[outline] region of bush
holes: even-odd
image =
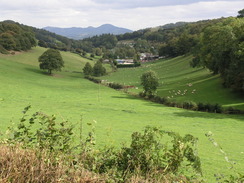
[[[106,74],[106,69],[107,68],[103,67],[102,62],[98,61],[97,61],[94,66],[93,69],[93,76],[99,77],[102,76]]]
[[[203,103],[200,102],[196,105],[198,105],[198,111],[206,111],[205,106]]]
[[[141,63],[139,62],[132,64],[117,64],[117,68],[130,68],[137,67],[141,66]]]
[[[222,113],[223,111],[223,110],[222,106],[216,103],[214,106],[214,109],[215,113]]]
[[[222,113],[223,111],[223,109],[221,105],[216,103],[217,104],[209,104],[211,103],[204,104],[200,102],[200,103],[197,104],[198,109],[196,110],[201,111],[207,112]]]
[[[164,104],[162,102],[162,98],[159,96],[154,96],[153,101],[160,104]]]
[[[27,106],[23,111],[24,115],[21,119],[16,129],[10,129],[13,135],[13,136],[8,139],[8,143],[13,144],[22,144],[23,147],[28,148],[36,148],[42,150],[44,149],[50,152],[57,152],[55,151],[67,153],[72,152],[72,148],[71,144],[73,132],[73,127],[67,125],[67,120],[59,123],[56,122],[56,118],[54,115],[48,116],[40,112],[35,113],[28,119],[25,118],[29,115],[26,115],[31,106]]]
[[[198,109],[198,105],[194,102],[190,101],[185,101],[187,102],[183,102],[182,106],[184,109],[197,110]]]
[[[0,53],[4,54],[8,54],[9,53],[0,43]]]
[[[99,83],[98,84],[102,82],[102,80],[100,79],[94,78],[96,77],[89,76],[85,76],[85,78],[95,83]]]
[[[194,153],[196,152],[194,146],[197,140],[197,139],[190,135],[186,135],[182,138],[178,133],[164,131],[157,128],[151,127],[145,127],[144,133],[134,132],[132,135],[132,141],[130,147],[124,147],[119,154],[118,158],[118,162],[119,170],[124,174],[137,173],[142,176],[147,177],[148,174],[152,175],[157,172],[157,175],[153,175],[158,177],[158,174],[176,173],[182,168],[184,160],[189,164],[195,172],[201,174],[201,165],[199,157]],[[162,143],[161,138],[166,135],[171,139],[172,144],[170,145],[166,143],[168,142]]]
[[[93,69],[90,63],[88,62],[87,62],[84,67],[83,70],[83,72],[85,76],[89,76],[93,74]]]
[[[230,107],[226,109],[225,112],[225,113],[230,114],[243,114],[243,111],[236,109],[232,108],[234,107]]]
[[[6,141],[11,147],[6,146],[0,149],[0,180],[10,180],[21,183],[28,182],[83,182],[90,181],[92,176],[94,181],[103,181],[106,175],[106,182],[132,182],[135,178],[140,182],[160,182],[164,181],[168,182],[172,182],[176,180],[186,180],[183,182],[189,182],[185,175],[180,175],[182,170],[191,169],[189,173],[193,171],[193,177],[201,173],[201,164],[196,152],[196,145],[197,139],[190,135],[181,136],[177,133],[165,131],[155,127],[146,127],[143,133],[135,132],[132,135],[132,140],[129,147],[124,146],[120,149],[112,147],[106,147],[98,149],[95,148],[94,129],[92,125],[92,130],[84,140],[82,138],[80,145],[74,149],[71,141],[73,134],[73,127],[68,127],[62,122],[57,124],[55,116],[48,116],[38,111],[28,118],[27,112],[31,106],[27,106],[23,111],[24,115],[21,119],[16,130],[11,130],[13,136]],[[88,177],[84,177],[86,172],[84,168],[88,169]],[[39,127],[34,123],[39,122]],[[165,140],[161,139],[166,136]],[[95,176],[91,172],[96,173]],[[1,156],[3,150],[3,155]]]
[[[107,85],[111,88],[116,89],[123,89],[124,86],[122,84],[116,83],[110,83]]]
[[[143,73],[141,77],[140,76],[141,84],[143,87],[144,91],[146,94],[147,95],[154,95],[156,91],[158,86],[159,86],[159,81],[157,80],[159,80],[155,72],[153,71],[148,71],[144,73]]]
[[[146,97],[146,93],[144,92],[140,92],[139,95],[140,97],[145,98]]]
[[[149,100],[154,101],[155,101],[154,98],[155,100],[155,95],[154,94],[150,94],[147,96]]]

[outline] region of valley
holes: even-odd
[[[242,171],[244,162],[243,141],[244,118],[243,115],[238,115],[218,114],[193,111],[170,107],[150,102],[127,94],[122,91],[118,91],[86,80],[83,75],[82,70],[86,62],[94,63],[95,62],[81,57],[77,54],[66,52],[61,52],[65,65],[61,72],[55,72],[53,76],[49,76],[43,71],[39,69],[38,57],[47,49],[36,46],[29,51],[14,55],[0,55],[0,79],[1,83],[0,98],[0,107],[1,133],[4,134],[9,126],[13,127],[22,116],[21,112],[26,106],[31,105],[31,110],[29,115],[37,111],[41,111],[50,115],[55,114],[59,120],[67,120],[76,126],[75,131],[76,138],[75,143],[79,136],[79,127],[82,122],[83,134],[86,135],[91,128],[87,123],[92,123],[95,127],[97,147],[109,144],[119,147],[122,143],[129,144],[131,132],[143,130],[147,125],[160,127],[165,130],[177,132],[183,135],[189,133],[193,135],[199,139],[198,144],[199,155],[201,159],[204,178],[205,182],[211,182],[215,179],[214,174],[219,173],[228,175],[236,171]],[[122,83],[135,86],[139,89],[130,89],[130,92],[138,93],[142,90],[139,79],[140,75],[146,70],[154,69],[160,77],[160,85],[158,91],[159,95],[171,97],[170,92],[188,90],[191,92],[179,96],[174,94],[173,99],[179,101],[192,100],[196,102],[210,102],[219,103],[225,107],[234,106],[240,109],[244,108],[243,100],[235,95],[230,93],[230,90],[221,88],[220,77],[211,75],[206,69],[192,68],[189,65],[190,56],[182,56],[172,59],[166,59],[150,63],[144,64],[140,67],[128,69],[118,69],[117,72],[101,77],[104,80]],[[223,155],[204,135],[210,131],[213,133],[216,141],[223,149],[226,153],[230,161],[235,161],[235,169],[229,169],[230,165],[225,159]],[[109,72],[109,66],[106,66]],[[191,88],[188,83],[192,84]],[[195,88],[196,92],[192,93]],[[216,87],[214,90],[212,86]]]

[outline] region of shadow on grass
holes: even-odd
[[[85,79],[83,75],[69,75],[70,78],[76,78],[81,79]]]
[[[143,100],[143,99],[130,95],[124,95],[122,96],[112,96],[112,98],[123,99],[128,99],[139,100]]]
[[[177,78],[182,78],[184,76],[185,77],[192,74],[196,73],[202,70],[204,70],[204,68],[199,68],[201,69],[197,69],[189,72],[173,75],[175,76],[164,77],[163,79],[165,80],[175,78],[179,77]],[[210,78],[213,76],[211,75],[206,75],[202,76],[199,77],[203,78]],[[197,80],[198,79],[193,77],[195,76],[192,76],[191,79]]]
[[[161,108],[168,108],[172,109],[172,116],[175,116],[189,118],[197,118],[214,119],[232,119],[242,121],[244,122],[244,116],[241,114],[228,114],[212,113],[206,112],[196,111],[180,108],[167,106],[163,104],[160,104],[149,101],[142,99],[140,100],[148,101],[143,105]],[[133,98],[136,99],[141,99],[139,98]]]
[[[181,117],[192,118],[199,118],[216,119],[224,119],[222,120],[229,118],[227,119],[232,119],[239,120],[244,122],[244,116],[240,115],[226,114],[221,114],[213,113],[203,112],[186,110],[182,109],[182,112],[174,112],[173,115]]]
[[[30,71],[35,73],[44,75],[48,75],[48,73],[43,71],[39,69],[33,68],[25,68],[25,70]]]

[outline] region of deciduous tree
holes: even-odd
[[[105,75],[106,74],[106,70],[105,67],[103,67],[102,63],[99,61],[97,61],[94,66],[93,69],[93,75],[98,77],[101,76]]]
[[[141,84],[143,87],[145,94],[151,95],[155,93],[159,84],[158,78],[155,72],[153,71],[148,71],[144,73],[141,77]]]
[[[64,67],[64,62],[61,55],[59,51],[54,49],[49,49],[43,53],[39,58],[40,65],[40,69],[47,70],[49,71],[47,72],[51,75],[53,70],[60,71],[61,71],[61,68]]]
[[[90,63],[88,62],[87,62],[84,67],[83,70],[84,75],[87,76],[94,74],[93,73],[93,69]]]

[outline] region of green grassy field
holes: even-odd
[[[199,138],[198,148],[202,163],[204,177],[207,182],[213,182],[214,178],[213,173],[230,173],[234,171],[228,169],[229,165],[220,151],[211,144],[205,136],[208,131],[212,131],[215,139],[222,147],[226,152],[230,160],[236,161],[236,169],[243,172],[244,158],[244,135],[243,131],[244,127],[244,117],[240,115],[232,115],[214,114],[190,111],[176,108],[172,108],[142,100],[118,91],[96,84],[84,79],[81,72],[86,60],[77,55],[69,53],[61,52],[65,62],[65,67],[62,72],[58,72],[53,76],[49,76],[39,69],[37,58],[46,50],[38,47],[28,52],[12,56],[8,56],[0,55],[0,79],[1,83],[0,94],[0,127],[2,134],[6,131],[8,126],[14,126],[22,115],[21,112],[23,108],[30,104],[32,105],[31,114],[37,111],[41,111],[50,115],[55,113],[59,119],[64,119],[69,121],[76,126],[75,130],[78,140],[80,121],[81,117],[85,134],[90,129],[85,123],[95,123],[97,142],[98,146],[109,144],[117,146],[123,142],[128,143],[132,132],[142,130],[145,126],[150,125],[162,127],[162,129],[175,131],[183,135],[189,133]],[[177,85],[174,82],[174,75],[182,74],[182,77],[190,77],[183,72],[173,73],[168,70],[168,76],[166,73],[159,75],[168,79],[162,86],[159,92],[163,92],[168,93],[168,90],[175,90]],[[113,77],[114,80],[126,82],[139,86],[138,78],[130,74],[131,69],[126,69],[105,78]],[[146,65],[133,73],[138,73],[155,66],[153,65]],[[166,60],[164,63],[166,68],[175,67]],[[183,79],[179,89],[186,87]],[[176,58],[177,63],[182,59],[189,59],[189,56],[184,58]],[[169,86],[170,89],[164,91],[164,86]],[[198,85],[192,79],[193,87]],[[233,97],[236,101],[238,101],[238,97]],[[124,73],[122,79],[120,73]],[[204,74],[199,74],[202,78]],[[209,93],[209,89],[204,91]],[[203,69],[201,72],[206,73]],[[130,83],[128,81],[130,77]]]
[[[239,109],[244,110],[244,96],[241,97],[240,94],[233,93],[230,89],[224,88],[221,83],[222,82],[219,76],[213,75],[206,69],[200,68],[195,69],[190,67],[189,63],[192,57],[188,56],[182,57],[183,56],[171,59],[166,59],[150,63],[143,64],[141,68],[120,69],[116,72],[102,78],[111,82],[115,82],[122,83],[126,85],[134,85],[139,89],[131,89],[132,92],[138,93],[143,90],[140,84],[140,77],[145,71],[152,70],[156,72],[160,80],[160,84],[157,95],[167,97],[171,100],[180,101],[178,102],[190,101],[208,103],[214,104],[217,103],[222,105],[225,107],[233,107]]]

